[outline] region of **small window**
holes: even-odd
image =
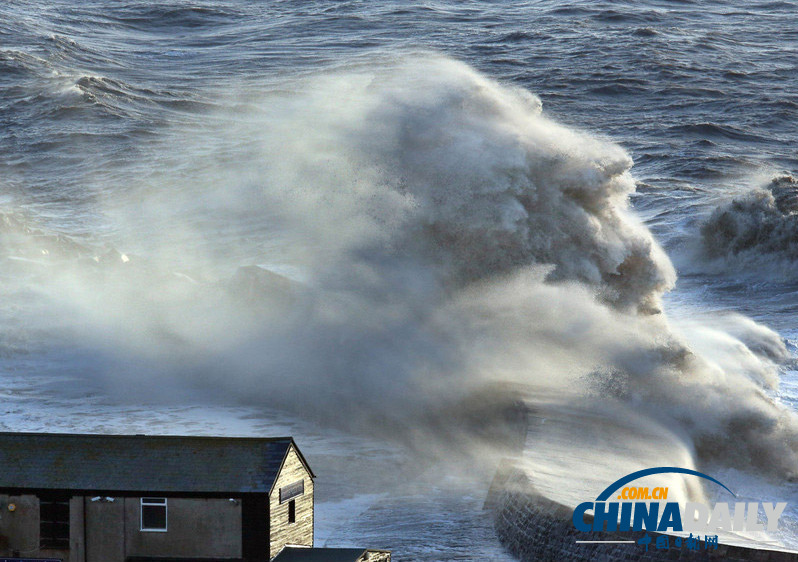
[[[288,522],[291,523],[295,523],[296,521],[296,509],[295,500],[290,500],[288,503]]]
[[[65,550],[69,548],[70,523],[69,496],[65,495],[49,495],[40,497],[40,549],[52,549]]]
[[[167,531],[167,498],[161,498],[145,497],[141,499],[141,531],[154,531],[163,532]]]

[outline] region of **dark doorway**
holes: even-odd
[[[70,496],[65,494],[48,494],[39,496],[40,518],[40,549],[52,549],[65,550],[69,549],[70,521],[70,513],[69,506]]]
[[[265,561],[269,559],[269,509],[268,494],[254,494],[242,497],[242,554],[245,561]]]

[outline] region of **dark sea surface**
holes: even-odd
[[[151,146],[167,128],[200,121],[229,101],[230,92],[265,89],[282,77],[350,65],[380,54],[429,50],[462,60],[492,78],[528,89],[541,97],[546,113],[562,122],[619,142],[635,160],[634,177],[641,183],[634,203],[665,247],[674,252],[696,232],[696,225],[718,199],[763,184],[773,173],[794,171],[798,165],[796,144],[798,16],[794,2],[476,2],[407,4],[399,2],[360,3],[224,2],[52,2],[46,4],[10,1],[0,7],[2,50],[2,106],[0,112],[4,199],[63,232],[87,235],[112,227],[97,217],[92,201],[123,190],[130,177],[151,169]],[[781,313],[782,301],[769,310],[770,296],[757,291],[746,306],[748,314]],[[789,318],[776,320],[780,328],[791,328]]]
[[[768,395],[790,409],[798,405],[798,378],[793,370],[798,333],[798,209],[798,145],[798,3],[791,1],[718,2],[705,0],[643,1],[428,2],[142,1],[31,2],[12,0],[0,4],[0,283],[0,381],[6,376],[10,402],[21,392],[45,410],[52,393],[48,381],[91,373],[84,392],[148,397],[167,371],[184,371],[182,359],[155,354],[142,363],[123,361],[129,370],[147,372],[142,381],[130,376],[120,388],[99,371],[117,368],[115,348],[128,339],[125,323],[135,324],[133,354],[153,340],[192,342],[195,326],[217,318],[211,310],[184,312],[169,299],[171,284],[144,290],[138,280],[105,303],[90,301],[82,282],[67,283],[71,303],[56,320],[47,316],[58,291],[40,290],[42,268],[60,269],[57,257],[73,263],[142,260],[152,280],[173,272],[210,290],[241,266],[260,264],[302,281],[302,265],[292,260],[309,244],[285,234],[285,215],[270,210],[272,183],[297,171],[272,162],[263,168],[251,165],[263,150],[273,155],[283,137],[294,152],[301,143],[290,139],[319,119],[340,123],[341,137],[327,139],[331,148],[362,134],[363,123],[350,127],[349,113],[362,104],[337,77],[371,75],[410,59],[414,70],[398,76],[444,72],[454,60],[507,88],[522,88],[540,98],[545,117],[620,146],[633,158],[631,208],[666,251],[680,278],[664,299],[667,314],[675,319],[733,311],[780,333],[792,358],[779,366],[782,386]],[[458,543],[458,532],[484,550],[484,559],[501,552],[477,515],[458,520],[465,508],[478,512],[482,496],[463,496],[452,505],[430,507],[428,497],[396,495],[361,523],[360,531],[373,526],[396,552],[398,560],[468,559],[471,550]],[[82,328],[106,313],[114,325],[89,345],[77,344]],[[391,275],[415,290],[428,281],[422,275],[403,277],[401,263]],[[437,529],[417,519],[429,511],[448,521]],[[135,302],[147,292],[147,306],[116,309],[120,301]],[[204,374],[201,394],[225,376]],[[428,333],[409,329],[400,333],[424,342]],[[162,332],[145,326],[155,315],[165,323]],[[10,429],[26,428],[24,416],[5,423]],[[341,272],[329,286],[340,288],[351,271]],[[358,540],[352,531],[339,531],[338,542]],[[41,383],[17,383],[28,374],[44,377]],[[484,146],[476,143],[471,157],[480,160]],[[439,118],[432,112],[418,117],[420,123]],[[122,428],[106,420],[92,428]],[[324,537],[337,544],[331,524]]]
[[[7,196],[46,215],[70,213],[59,207],[67,201],[79,210],[101,190],[124,189],[92,178],[99,171],[130,163],[170,124],[201,120],[223,100],[231,88],[260,88],[287,74],[308,73],[372,57],[375,53],[428,50],[452,56],[501,81],[526,88],[542,98],[546,112],[562,122],[608,137],[628,149],[635,161],[635,177],[643,184],[639,204],[666,243],[674,235],[664,215],[691,216],[703,210],[706,193],[746,186],[763,171],[793,171],[798,163],[795,141],[798,95],[795,91],[798,36],[796,6],[791,2],[640,2],[425,3],[418,5],[389,2],[290,3],[272,2],[88,2],[10,3],[2,5],[2,154]]]
[[[306,73],[359,60],[378,52],[426,49],[452,56],[497,79],[529,89],[542,98],[546,112],[561,121],[613,139],[633,154],[636,177],[647,185],[645,209],[662,200],[700,203],[702,192],[746,183],[744,179],[765,169],[794,170],[798,162],[794,143],[798,100],[795,90],[798,29],[793,2],[610,2],[364,3],[218,2],[53,2],[45,4],[11,1],[2,6],[2,108],[4,176],[21,202],[43,206],[62,198],[89,199],[95,190],[86,185],[86,174],[129,159],[168,124],[202,119],[231,88],[260,87],[285,74]]]

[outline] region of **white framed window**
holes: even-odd
[[[167,532],[167,498],[142,497],[141,502],[140,531]]]

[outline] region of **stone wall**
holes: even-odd
[[[40,552],[39,547],[39,499],[34,495],[11,495],[1,494],[0,499],[0,556],[7,557],[15,556],[15,552],[25,556],[38,556]]]
[[[129,557],[163,556],[223,558],[235,559],[241,557],[241,509],[239,504],[224,498],[169,498],[167,508],[168,532],[141,532],[140,527],[140,498],[109,498],[104,501],[92,501],[91,497],[73,496],[70,501],[69,550],[40,549],[40,503],[36,495],[0,495],[0,557],[45,558],[62,559],[66,562],[124,562]]]
[[[798,555],[788,552],[740,547],[720,544],[716,550],[706,549],[704,543],[699,543],[699,550],[677,549],[672,543],[670,549],[656,549],[655,544],[658,533],[647,533],[653,539],[646,552],[644,545],[632,544],[576,544],[577,540],[636,540],[644,536],[646,532],[632,533],[584,533],[576,530],[572,523],[572,509],[546,498],[535,492],[532,484],[524,474],[506,467],[499,474],[490,491],[486,508],[493,512],[496,531],[501,541],[511,553],[523,561],[592,561],[609,562],[635,560],[648,561],[671,560],[706,560],[779,562],[798,561]]]
[[[123,503],[125,515],[123,524],[124,538],[123,549],[119,549],[120,535],[107,536],[105,542],[106,551],[92,551],[90,543],[88,551],[89,561],[115,562],[113,555],[123,550],[125,556],[234,558],[239,558],[242,552],[241,535],[242,516],[240,503],[224,498],[167,498],[168,532],[140,531],[141,502],[139,497],[127,497],[95,508],[105,510],[106,516],[101,519],[94,518],[94,525],[89,527],[89,539],[94,532],[104,534],[110,532],[112,514],[122,513],[113,504]]]

